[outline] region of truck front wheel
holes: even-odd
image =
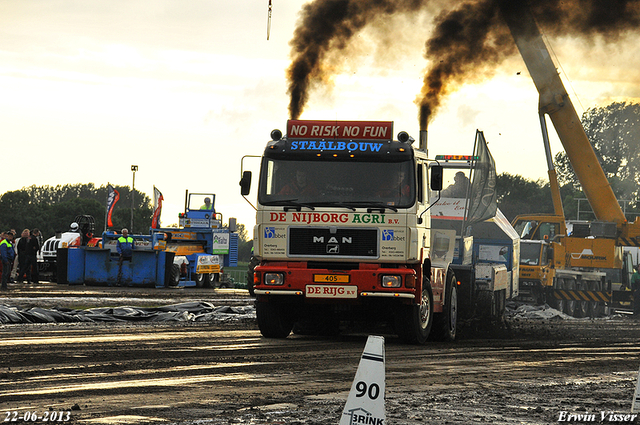
[[[264,337],[269,338],[286,338],[292,331],[294,322],[284,306],[267,302],[257,301],[256,304],[256,313],[259,330]]]
[[[406,342],[413,344],[426,344],[430,333],[433,321],[433,299],[430,281],[425,279],[423,285],[420,305],[401,305],[395,315],[395,326],[398,336]]]
[[[432,336],[434,340],[441,341],[455,341],[457,330],[457,313],[458,309],[457,300],[457,289],[455,277],[450,273],[447,280],[447,285],[445,295],[445,302],[444,311],[434,315],[434,327]]]

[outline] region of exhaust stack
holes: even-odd
[[[424,152],[428,154],[427,147],[427,134],[428,134],[427,130],[420,130],[419,137],[419,149],[424,151]]]

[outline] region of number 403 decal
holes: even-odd
[[[356,397],[364,397],[366,394],[370,399],[374,400],[378,398],[380,394],[380,388],[378,384],[374,383],[367,385],[367,382],[362,381],[357,382],[355,387],[356,391]]]

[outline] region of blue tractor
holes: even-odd
[[[229,228],[222,228],[223,219],[222,214],[215,211],[215,195],[204,193],[191,193],[186,192],[184,213],[179,213],[179,228],[163,228],[151,229],[151,237],[153,249],[173,253],[174,257],[171,276],[174,280],[171,284],[183,286],[210,287],[218,287],[226,285],[221,278],[224,267],[237,267],[238,251],[238,236],[236,232],[236,221],[233,217],[229,219]]]

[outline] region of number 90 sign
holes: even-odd
[[[355,387],[356,391],[356,397],[360,398],[367,395],[370,400],[375,400],[379,397],[380,393],[380,388],[378,384],[374,383],[367,385],[367,383],[363,381],[357,382]]]

